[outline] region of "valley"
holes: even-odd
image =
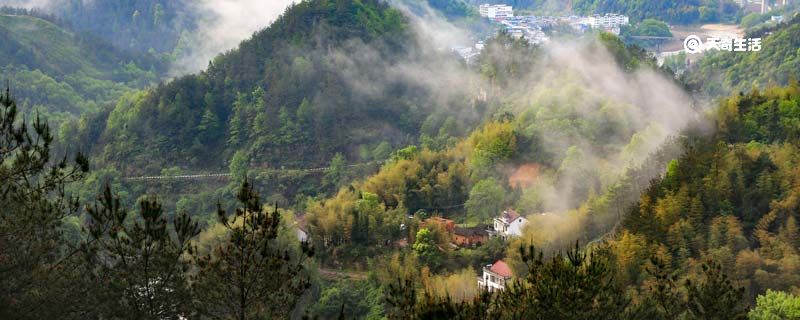
[[[789,319],[800,313],[800,239],[797,165],[800,155],[800,17],[795,3],[775,3],[756,14],[736,1],[657,1],[611,0],[558,2],[531,0],[494,1],[491,5],[469,0],[307,0],[291,2],[122,0],[118,2],[72,0],[0,1],[0,65],[7,88],[0,96],[0,319]],[[761,51],[709,51],[693,56],[680,52],[687,36],[764,38]]]

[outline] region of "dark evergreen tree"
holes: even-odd
[[[144,199],[140,203],[140,215],[131,217],[121,205],[119,198],[112,195],[111,188],[107,185],[95,205],[86,207],[87,214],[90,218],[87,228],[89,238],[83,246],[92,280],[105,297],[93,308],[98,317],[120,319],[178,319],[190,313],[191,298],[187,280],[187,272],[191,265],[185,256],[193,252],[190,240],[200,232],[199,225],[183,213],[170,224],[165,217],[162,207],[157,201]]]
[[[617,319],[626,313],[630,302],[624,291],[624,287],[614,279],[608,252],[604,247],[596,248],[590,252],[583,250],[576,243],[575,247],[563,253],[559,252],[546,260],[541,252],[537,252],[534,247],[520,248],[520,253],[528,268],[526,277],[514,282],[501,292],[491,313],[507,319]]]
[[[193,286],[198,314],[215,319],[256,319],[285,317],[289,315],[298,297],[304,293],[309,284],[304,272],[304,258],[312,255],[312,250],[303,242],[301,255],[294,254],[277,240],[281,217],[276,207],[271,213],[263,208],[259,198],[248,181],[244,181],[237,194],[237,198],[241,205],[231,216],[219,206],[218,213],[219,222],[227,228],[227,238],[217,245],[210,254],[197,257],[197,274],[194,278]]]
[[[744,288],[734,286],[728,276],[724,273],[720,264],[710,261],[702,266],[704,275],[704,279],[699,282],[687,281],[686,284],[688,302],[687,304],[689,319],[745,319],[747,315],[745,306],[742,303]]]
[[[76,284],[81,276],[74,271],[72,260],[64,258],[62,254],[65,249],[59,227],[63,218],[78,211],[78,200],[67,196],[64,189],[67,184],[82,178],[89,168],[87,159],[78,153],[73,163],[65,157],[54,161],[50,152],[53,140],[48,124],[37,116],[30,127],[27,120],[19,120],[17,106],[7,89],[4,94],[0,94],[0,319],[59,319],[81,318],[80,309],[83,287]]]

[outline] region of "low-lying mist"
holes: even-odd
[[[515,186],[521,195],[510,203],[532,221],[523,238],[527,242],[563,248],[578,239],[592,240],[610,232],[617,226],[625,208],[634,202],[649,180],[663,173],[666,161],[683,153],[674,142],[688,124],[702,122],[701,112],[705,107],[682,89],[670,75],[656,67],[649,57],[631,57],[616,38],[594,34],[568,39],[555,38],[535,49],[535,58],[512,56],[518,53],[508,48],[487,46],[483,55],[495,55],[484,60],[508,61],[511,66],[520,61],[531,61],[529,66],[519,68],[520,73],[504,83],[497,82],[481,62],[467,67],[452,64],[455,55],[443,54],[452,45],[470,45],[471,35],[431,10],[421,13],[393,3],[409,16],[420,43],[419,50],[399,64],[387,66],[374,59],[369,61],[379,73],[345,68],[351,86],[369,94],[380,94],[387,82],[406,81],[428,87],[436,99],[431,101],[431,107],[450,106],[448,112],[460,116],[471,114],[487,119],[505,112],[513,113],[516,130],[536,142],[532,154],[519,156],[505,171],[511,181],[526,181]],[[451,107],[465,97],[478,99],[487,94],[491,110],[486,114],[475,115],[474,105],[462,104],[460,109]],[[364,57],[339,57],[359,61]],[[624,191],[625,195],[608,193]]]
[[[208,64],[215,56],[235,48],[241,42],[249,38],[256,32],[267,27],[291,5],[300,0],[174,0],[181,2],[185,9],[182,13],[196,20],[194,24],[198,27],[194,30],[185,30],[189,39],[182,39],[180,45],[184,46],[180,55],[172,66],[170,74],[176,76],[198,72],[206,68]],[[0,0],[0,6],[6,6],[41,10],[59,16],[61,11],[71,4],[68,0]],[[97,0],[81,0],[85,6]]]
[[[191,34],[190,45],[186,53],[175,62],[172,69],[172,75],[178,75],[200,71],[208,66],[209,61],[219,54],[235,48],[241,42],[249,38],[256,32],[267,27],[297,0],[193,0],[186,1],[186,5],[199,17],[197,22],[198,28]]]

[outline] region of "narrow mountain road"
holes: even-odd
[[[123,177],[122,179],[126,181],[137,181],[160,180],[196,180],[214,178],[218,178],[227,179],[232,177],[233,175],[229,173],[205,173],[201,174],[170,175],[148,176],[133,176]],[[331,167],[320,167],[318,168],[290,169],[263,169],[259,171],[274,173],[316,173],[329,171]],[[371,162],[347,165],[344,167],[351,168],[377,165],[382,165],[386,161],[373,161]]]

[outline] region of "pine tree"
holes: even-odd
[[[99,288],[105,297],[95,309],[100,318],[138,319],[178,319],[186,315],[191,311],[189,307],[191,300],[186,273],[190,266],[189,262],[183,256],[194,251],[189,241],[200,233],[199,225],[184,214],[179,215],[169,226],[162,207],[157,201],[144,199],[140,203],[140,211],[138,216],[131,217],[121,205],[118,197],[113,196],[110,188],[107,183],[102,194],[94,205],[85,207],[90,220],[87,229],[89,237],[83,248],[89,263],[88,268]]]
[[[228,230],[227,239],[218,244],[210,254],[196,257],[198,271],[193,284],[197,310],[200,315],[218,319],[258,319],[287,317],[297,299],[308,287],[308,282],[304,275],[303,259],[313,252],[304,242],[300,256],[294,255],[277,241],[281,218],[277,208],[271,212],[264,209],[251,184],[245,180],[238,191],[237,198],[242,207],[236,209],[233,215],[229,216],[220,206],[218,210],[219,222]]]
[[[387,317],[390,319],[408,319],[413,317],[416,305],[416,289],[412,279],[400,279],[398,278],[396,283],[389,284],[386,292],[385,301],[387,305]]]
[[[677,279],[677,274],[670,268],[668,263],[659,257],[655,256],[651,258],[650,263],[646,270],[653,279],[646,287],[646,294],[645,298],[654,306],[654,312],[647,318],[652,319],[678,319],[680,315],[684,312],[683,299],[678,290]]]
[[[744,288],[734,286],[731,281],[723,271],[721,265],[710,261],[702,265],[704,275],[704,279],[698,283],[688,280],[686,282],[688,315],[690,319],[706,319],[710,320],[717,319],[746,319],[746,310],[742,303]]]
[[[219,134],[220,128],[219,119],[213,112],[210,108],[207,108],[203,114],[200,122],[197,127],[198,132],[198,136],[199,142],[204,144],[213,141],[214,137]]]
[[[89,167],[87,159],[80,154],[76,155],[74,162],[68,161],[66,157],[54,161],[51,157],[52,136],[48,124],[37,116],[30,127],[26,120],[19,121],[17,107],[8,89],[0,96],[0,319],[20,319],[81,318],[81,310],[84,287],[77,284],[81,276],[74,271],[73,260],[60,254],[66,249],[59,228],[63,218],[75,213],[78,208],[78,199],[67,196],[64,190],[67,184],[82,179]]]

